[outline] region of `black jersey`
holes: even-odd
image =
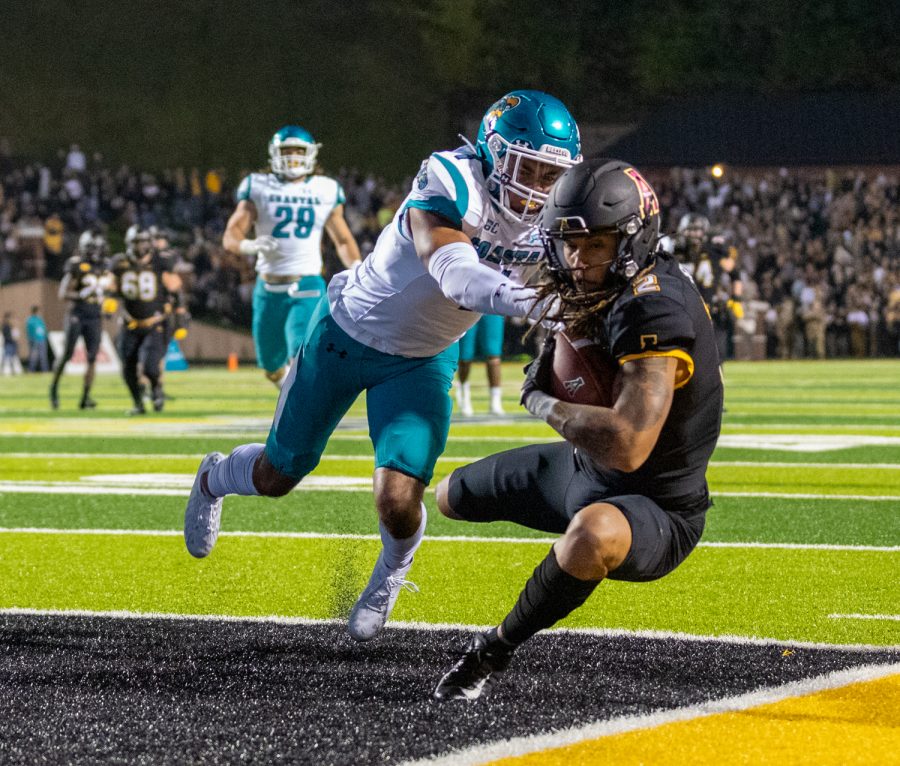
[[[64,267],[64,274],[68,282],[66,288],[66,294],[72,302],[71,311],[83,319],[99,318],[101,314],[101,306],[103,299],[102,278],[107,270],[105,264],[101,261],[95,261],[76,255],[67,260]]]
[[[714,316],[720,311],[724,312],[728,300],[733,296],[733,284],[740,279],[736,263],[736,251],[713,238],[704,240],[695,248],[683,242],[676,245],[675,256],[682,264],[685,270],[692,276],[703,299]]]
[[[723,388],[714,331],[708,312],[695,285],[671,257],[661,253],[648,273],[632,281],[610,307],[604,321],[605,338],[600,339],[619,364],[649,356],[672,356],[679,360],[673,400],[669,414],[650,456],[637,471],[626,473],[603,468],[601,472],[624,491],[649,496],[665,508],[688,512],[708,507],[709,499],[705,473],[720,431],[723,406]]]
[[[131,318],[141,320],[166,313],[166,304],[171,300],[162,280],[162,275],[173,270],[170,259],[155,252],[144,262],[135,263],[124,254],[116,255],[111,265],[111,270],[117,281],[118,293],[123,299],[124,309]]]

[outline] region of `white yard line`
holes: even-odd
[[[853,614],[829,614],[828,617],[832,619],[837,619],[844,620],[848,619],[855,620],[866,620],[889,621],[900,621],[900,615],[868,614],[862,614],[857,613]]]
[[[725,643],[739,645],[768,646],[793,649],[828,650],[838,650],[865,654],[897,651],[900,647],[887,645],[861,644],[843,644],[727,634],[691,634],[678,631],[658,630],[632,630],[621,628],[563,628],[551,628],[550,633],[588,635],[603,638],[631,638],[677,640],[705,643]],[[248,623],[269,623],[285,625],[344,625],[347,620],[334,618],[322,619],[276,615],[256,615],[190,614],[112,610],[106,611],[38,609],[22,607],[0,608],[0,616],[90,617],[116,619],[143,620],[159,619],[179,621],[194,620],[215,622]],[[386,624],[386,629],[405,630],[478,632],[493,626],[456,623],[433,623],[396,621],[392,620]]]
[[[147,486],[147,482],[141,482],[141,486],[107,486],[82,482],[22,481],[0,481],[0,493],[76,494],[93,495],[136,495],[189,496],[189,488]],[[860,495],[792,493],[750,492],[711,492],[712,497],[729,497],[826,500],[848,500],[864,502],[900,501],[900,495]],[[298,485],[294,491],[326,491],[371,492],[367,477],[357,477],[359,484],[349,486],[345,483],[337,480],[347,477],[318,477],[314,476]],[[193,479],[190,475],[184,474],[185,479]],[[433,492],[435,488],[431,487],[426,491]],[[335,479],[332,484],[328,479]]]
[[[203,456],[199,453],[94,453],[72,452],[12,452],[0,454],[0,458],[25,459],[35,458],[46,459],[98,460],[136,460],[198,460]],[[806,462],[750,461],[714,461],[709,462],[710,467],[788,468],[852,470],[870,469],[891,470],[900,470],[900,463],[840,463]],[[374,456],[370,454],[350,454],[346,455],[323,455],[320,461],[374,462]],[[444,455],[438,458],[438,462],[474,462],[485,456],[460,456]]]
[[[632,731],[655,728],[667,724],[698,719],[718,714],[738,712],[796,697],[804,696],[861,682],[872,681],[900,673],[900,663],[866,665],[739,695],[669,710],[661,710],[642,715],[623,716],[555,732],[507,739],[484,745],[478,745],[446,754],[404,762],[401,766],[473,766],[502,758],[520,756]]]
[[[881,546],[838,544],[769,543],[757,542],[700,542],[697,547],[708,548],[844,551],[900,552],[900,546]],[[0,534],[98,535],[123,536],[182,536],[182,530],[69,528],[25,527],[0,527]],[[273,531],[222,531],[218,537],[236,537],[329,540],[379,541],[381,536],[373,534]],[[424,539],[428,542],[508,544],[527,544],[550,545],[556,541],[558,537],[501,537],[446,535],[429,535]]]

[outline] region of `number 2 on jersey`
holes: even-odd
[[[274,217],[280,220],[273,229],[272,236],[276,238],[288,238],[293,234],[296,238],[303,239],[309,237],[313,226],[315,215],[314,208],[307,206],[301,206],[293,207],[285,205],[275,208]],[[294,223],[293,233],[287,229],[291,223]]]

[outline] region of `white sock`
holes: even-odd
[[[423,502],[421,508],[422,518],[419,527],[415,533],[406,539],[397,539],[391,536],[383,523],[379,522],[380,531],[383,547],[383,561],[389,569],[400,569],[411,564],[413,557],[423,538],[427,520],[427,513]]]
[[[464,383],[460,383],[457,393],[457,398],[458,404],[462,407],[471,402],[470,389],[470,385],[469,381]]]
[[[502,387],[490,387],[490,396],[491,408],[502,408]]]
[[[258,457],[265,450],[265,444],[254,443],[238,446],[225,458],[207,472],[207,484],[210,494],[215,497],[223,497],[229,494],[234,494],[246,496],[259,495],[253,483],[252,478],[253,467]]]

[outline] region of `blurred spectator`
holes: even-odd
[[[48,340],[46,324],[40,314],[40,306],[32,306],[31,314],[26,322],[26,334],[29,345],[28,372],[45,372],[49,370],[48,349],[47,344]]]
[[[898,277],[900,253],[900,184],[896,171],[768,170],[729,172],[715,180],[703,169],[676,168],[655,175],[648,173],[661,201],[664,233],[673,233],[680,217],[690,211],[710,218],[713,234],[723,238],[736,253],[736,270],[745,291],[745,305],[755,312],[734,323],[733,334],[766,330],[768,354],[788,358],[797,354],[821,356],[823,340],[826,355],[898,355]],[[171,244],[179,256],[178,267],[198,292],[190,311],[242,325],[250,315],[248,283],[252,283],[252,264],[227,258],[221,248],[221,235],[234,203],[227,177],[222,169],[172,168],[158,172],[105,164],[102,156],[92,155],[89,164],[77,144],[58,152],[54,161],[37,163],[14,155],[7,141],[0,139],[0,282],[33,278],[45,268],[47,277],[57,278],[78,232],[96,224],[106,227],[114,242],[134,222],[171,229]],[[346,193],[345,216],[364,256],[370,253],[381,230],[391,220],[411,181],[393,187],[372,174],[344,168],[336,174]],[[329,247],[325,252],[326,277],[341,267]],[[731,330],[723,340],[730,350]]]
[[[87,164],[85,155],[80,148],[78,144],[72,143],[65,160],[65,169],[76,174],[83,174],[87,169]]]
[[[0,327],[0,333],[2,333],[3,347],[2,359],[0,357],[0,374],[13,375],[20,373],[22,369],[18,351],[18,343],[20,335],[16,321],[10,312],[5,312]]]

